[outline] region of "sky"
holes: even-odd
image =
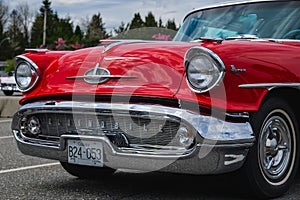
[[[206,4],[211,4],[215,2],[224,2],[221,0],[51,0],[52,4],[52,9],[58,13],[59,17],[63,17],[70,16],[74,23],[74,25],[81,25],[82,21],[88,17],[91,18],[91,16],[100,12],[107,30],[111,30],[115,27],[118,27],[122,21],[126,23],[130,22],[136,12],[140,12],[143,18],[150,10],[155,15],[157,22],[160,16],[164,24],[165,24],[168,19],[174,19],[177,25],[181,24],[184,17],[188,12],[195,8],[201,7]],[[27,2],[34,12],[38,11],[42,4],[42,0],[4,0],[11,10],[21,2]]]

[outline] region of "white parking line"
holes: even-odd
[[[5,123],[12,122],[12,120],[1,120],[0,123]]]
[[[53,163],[52,163],[37,165],[25,167],[22,167],[13,169],[3,170],[0,171],[0,174],[4,174],[9,173],[21,171],[32,169],[42,168],[45,167],[49,167],[59,165],[61,164],[57,162]]]
[[[7,139],[14,138],[14,136],[2,136],[1,135],[0,140],[3,139]]]

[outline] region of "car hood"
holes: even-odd
[[[30,96],[50,96],[54,94],[59,95],[112,95],[149,96],[167,98],[173,97],[179,89],[184,73],[184,56],[187,50],[194,45],[189,43],[161,42],[121,42],[108,45],[105,47],[101,46],[72,52],[66,54],[48,67],[41,80],[40,86],[30,93]],[[91,76],[105,72],[109,75],[102,79],[88,76],[88,70]]]

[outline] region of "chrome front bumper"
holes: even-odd
[[[165,171],[178,173],[201,174],[219,174],[233,171],[239,168],[243,165],[249,149],[253,144],[255,140],[251,127],[248,122],[234,123],[227,122],[213,117],[200,115],[199,113],[177,108],[173,108],[153,105],[127,104],[93,103],[79,102],[40,102],[38,103],[28,104],[20,108],[14,117],[12,125],[13,133],[17,141],[18,147],[24,154],[67,162],[67,156],[68,154],[66,146],[68,139],[90,140],[94,140],[102,142],[105,154],[104,165],[108,167],[146,171]],[[146,113],[164,118],[179,118],[192,127],[197,131],[196,140],[195,144],[190,148],[183,151],[182,149],[173,149],[169,147],[163,148],[150,148],[144,147],[132,148],[116,148],[106,136],[97,136],[75,135],[64,134],[60,136],[59,142],[43,141],[32,138],[25,137],[22,132],[20,126],[23,116],[31,113],[40,112],[44,110],[51,111],[62,111],[68,109],[85,111],[92,110],[96,113],[100,111],[111,110],[117,113],[135,111]]]

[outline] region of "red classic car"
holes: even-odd
[[[71,52],[51,51],[40,49],[32,49],[15,58],[15,76],[18,87],[25,94],[20,101],[21,107],[13,117],[12,130],[19,148],[24,154],[58,160],[69,173],[82,178],[111,174],[117,169],[129,169],[147,171],[161,171],[192,174],[220,174],[240,170],[244,176],[243,183],[259,197],[273,197],[281,195],[289,189],[299,167],[300,145],[299,130],[300,109],[298,105],[300,100],[300,1],[261,1],[257,0],[211,6],[194,10],[187,15],[173,42],[157,42],[133,40],[115,41],[111,40],[105,41],[99,46]]]

